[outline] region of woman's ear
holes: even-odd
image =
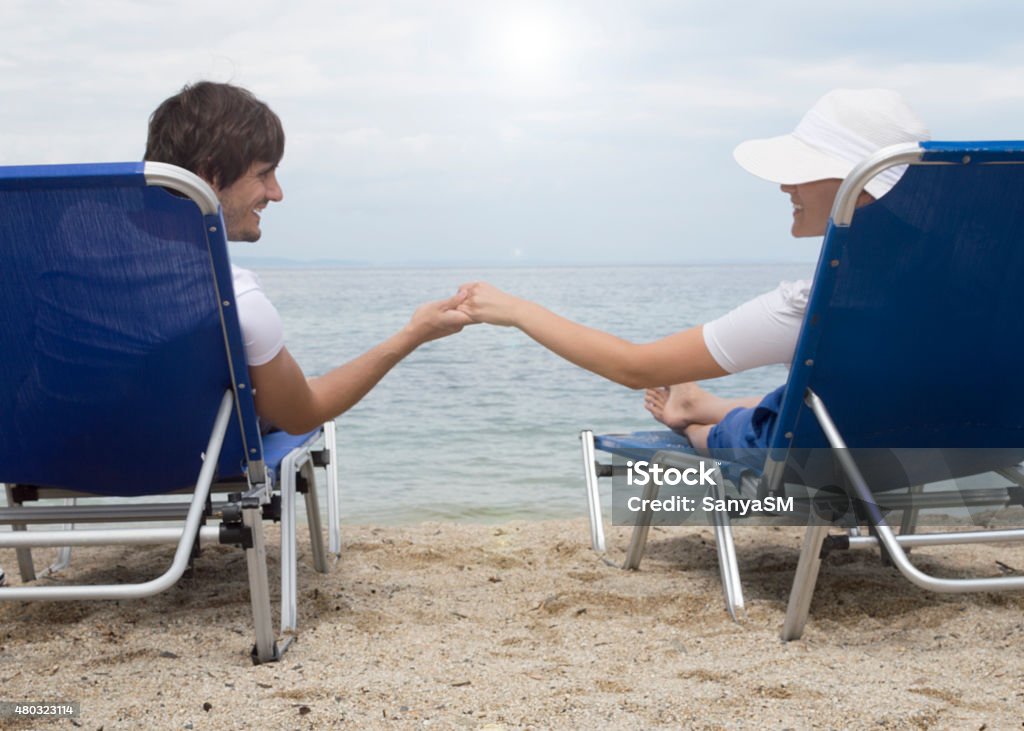
[[[856,204],[856,207],[859,207],[875,202],[876,198],[872,195],[866,191],[862,191],[858,197]]]

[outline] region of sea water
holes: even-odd
[[[564,362],[515,329],[475,325],[454,336],[426,344],[394,368],[360,403],[337,420],[342,519],[348,523],[393,523],[432,520],[496,521],[584,516],[586,512],[579,435],[581,428],[601,433],[660,428],[643,408],[643,395]],[[647,342],[708,321],[785,280],[811,277],[812,263],[696,266],[500,268],[496,269],[392,268],[255,269],[284,320],[287,347],[308,375],[319,375],[354,358],[400,329],[420,302],[451,296],[465,282],[484,280],[517,295],[537,301],[560,315],[636,342]],[[723,396],[762,395],[786,381],[786,367],[774,366],[703,383],[708,390]]]

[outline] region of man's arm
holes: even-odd
[[[471,321],[466,315],[454,309],[464,300],[464,293],[450,299],[426,304],[418,308],[407,325],[400,331],[360,356],[318,377],[308,379],[285,347],[269,363],[249,368],[258,415],[262,420],[293,434],[304,433],[341,414],[357,403],[398,363],[423,343],[458,332]]]

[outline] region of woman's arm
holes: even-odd
[[[636,389],[693,381],[722,376],[728,374],[713,358],[705,345],[701,325],[647,344],[635,344],[612,335],[574,322],[555,314],[535,303],[511,296],[486,283],[472,283],[461,288],[468,296],[458,309],[477,322],[516,327],[545,347],[574,364],[625,386]]]

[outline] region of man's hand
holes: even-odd
[[[520,311],[527,302],[508,294],[485,282],[476,282],[463,285],[460,289],[460,293],[465,294],[465,299],[458,307],[459,311],[469,317],[473,322],[504,326],[514,326],[518,324],[518,316]]]
[[[466,325],[473,324],[473,320],[465,313],[458,309],[468,296],[466,292],[461,291],[449,299],[430,302],[420,306],[414,313],[407,326],[407,330],[411,332],[419,343],[424,343],[460,332]]]

